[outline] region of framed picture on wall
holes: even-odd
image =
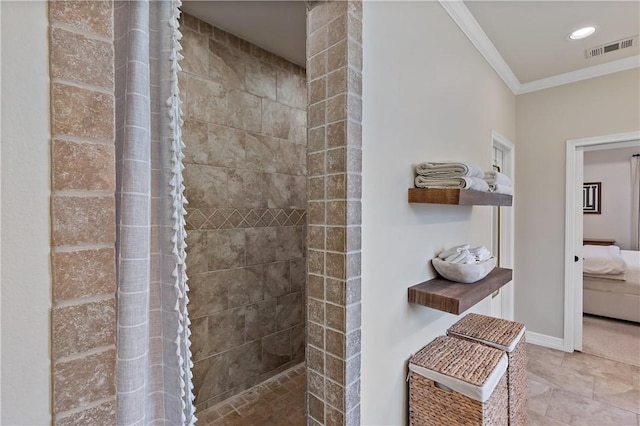
[[[601,182],[592,182],[588,183],[583,183],[583,214],[601,214]]]

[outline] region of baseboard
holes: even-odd
[[[537,333],[528,331],[526,333],[526,342],[532,344],[549,348],[562,351],[566,350],[565,348],[564,339],[560,338]]]

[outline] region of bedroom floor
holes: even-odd
[[[640,425],[640,367],[578,352],[567,353],[529,344],[526,344],[529,358],[528,367],[528,425],[533,426],[582,425],[597,425],[636,426]]]
[[[583,352],[626,363],[635,365],[640,367],[640,324],[632,322],[613,319],[584,314],[583,319]]]

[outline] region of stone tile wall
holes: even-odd
[[[309,2],[307,21],[307,63],[309,116],[308,145],[308,176],[309,193],[308,216],[308,274],[307,325],[308,329],[307,364],[307,405],[309,425],[360,425],[361,259],[362,83],[362,6],[361,1],[345,1]]]
[[[307,188],[306,165],[307,92],[304,69],[184,13],[182,20],[183,71],[180,75],[180,84],[184,103],[185,181],[187,200],[188,266],[192,350],[194,362],[194,380],[197,408],[202,410],[250,387],[304,360],[305,347],[306,225]]]
[[[113,51],[113,1],[50,1],[49,6],[50,37],[51,117],[51,175],[52,195],[51,199],[53,302],[51,317],[51,347],[53,398],[52,405],[53,423],[57,425],[98,424],[116,424],[115,377],[115,293],[116,287],[114,243],[115,239],[114,84]]]

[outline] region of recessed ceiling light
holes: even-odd
[[[568,38],[574,40],[582,39],[587,37],[595,33],[596,29],[596,28],[592,26],[588,26],[576,30],[569,34]]]

